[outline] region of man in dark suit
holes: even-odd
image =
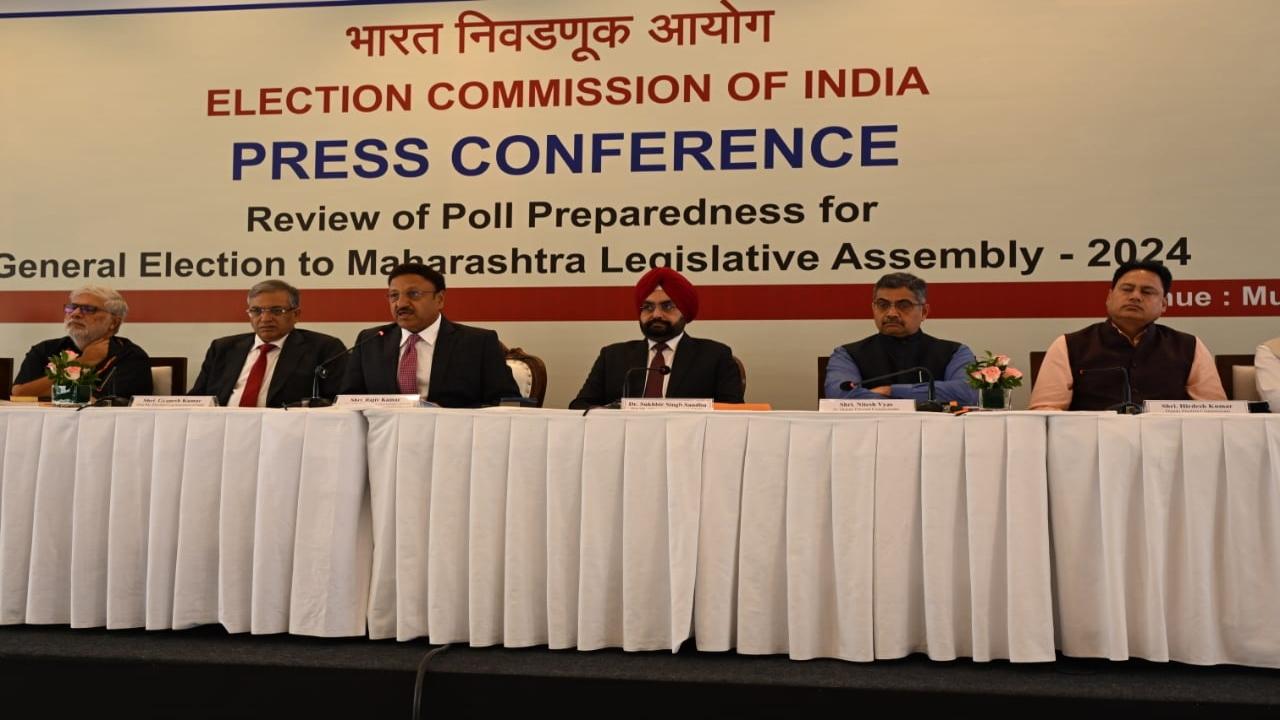
[[[339,339],[328,335],[296,328],[301,312],[299,290],[281,280],[267,280],[253,286],[249,292],[247,313],[254,332],[224,337],[214,340],[207,352],[198,377],[188,394],[216,396],[220,405],[248,407],[282,407],[311,397],[316,368],[321,363],[332,360],[326,367],[328,376],[320,382],[319,395],[331,399],[337,394],[338,379],[342,377],[345,347]]]
[[[394,323],[362,331],[356,340],[341,387],[341,394],[416,394],[442,407],[477,407],[498,404],[504,398],[521,396],[495,332],[450,322],[441,313],[444,306],[445,280],[442,274],[422,263],[403,263],[389,273],[387,297]]]
[[[571,409],[582,409],[614,403],[625,397],[713,398],[716,402],[742,403],[744,394],[741,373],[729,347],[723,343],[689,336],[684,331],[686,324],[694,320],[698,312],[698,296],[691,283],[676,271],[661,266],[646,273],[635,286],[634,299],[644,339],[611,344],[602,349],[577,397],[570,404]]]

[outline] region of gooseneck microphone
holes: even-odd
[[[1123,385],[1120,403],[1106,408],[1119,414],[1134,415],[1144,412],[1141,406],[1132,402],[1132,396],[1130,376],[1127,368],[1123,366],[1116,366],[1112,367],[1079,369],[1077,373],[1080,377],[1090,373],[1111,372],[1121,372],[1123,379]]]
[[[117,368],[115,364],[119,356],[112,356],[105,363],[101,369],[107,371],[106,375],[101,378],[97,384],[97,389],[109,388],[107,395],[96,397],[92,402],[77,408],[77,413],[87,407],[122,407],[131,405],[131,399],[122,397],[115,394],[115,375]]]
[[[286,404],[284,408],[305,407],[317,408],[332,406],[333,400],[319,396],[319,388],[321,380],[329,378],[329,365],[338,359],[348,356],[357,349],[387,335],[385,329],[378,329],[374,334],[355,344],[351,347],[326,359],[317,365],[313,374],[312,396],[295,402]]]
[[[912,373],[917,373],[925,378],[927,382],[927,400],[915,402],[917,411],[930,412],[945,412],[946,408],[942,403],[936,401],[935,392],[935,381],[933,373],[927,368],[922,366],[915,366],[891,373],[869,378],[865,378],[857,382],[853,381],[843,381],[838,388],[843,391],[848,391],[860,386],[866,387],[873,383],[896,378]]]
[[[661,376],[665,376],[671,372],[670,366],[664,365],[658,368],[654,368],[647,366],[639,366],[628,369],[624,374],[624,380],[622,388],[622,399],[627,399],[632,397],[629,391],[631,378],[633,373],[640,372],[648,373],[654,372]],[[619,409],[623,403],[621,399],[601,406],[595,406],[587,408],[583,414],[584,416],[592,410],[597,408],[614,409]]]

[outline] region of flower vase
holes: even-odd
[[[996,388],[985,388],[980,390],[980,407],[984,409],[995,410],[1008,410],[1011,406],[1011,389],[995,387]]]
[[[82,406],[89,403],[93,386],[85,384],[64,383],[52,385],[51,395],[53,404],[59,406]]]

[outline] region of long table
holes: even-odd
[[[369,411],[369,454],[375,554],[370,607],[369,636],[489,645],[651,649],[677,648],[692,635],[700,649],[868,660],[925,652],[935,658],[1052,660],[1054,656],[1043,416],[989,415],[964,419],[925,415],[853,418],[801,413],[636,414],[620,412],[467,412]]]
[[[321,636],[363,635],[365,631],[371,546],[365,463],[365,420],[356,412],[89,409],[84,412],[5,405],[0,416],[0,623],[69,624],[74,627],[176,629],[221,622],[230,632],[291,633]]]
[[[0,622],[161,628],[220,622],[233,632],[286,632],[562,648],[675,649],[692,640],[701,649],[866,661],[923,652],[932,657],[1044,661],[1067,655],[1280,666],[1280,454],[1280,419],[1267,416],[1118,416],[1102,414],[984,413],[958,418],[925,414],[856,416],[809,413],[590,413],[530,409],[313,411],[41,410],[3,406],[0,417]]]

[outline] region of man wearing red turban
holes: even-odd
[[[729,347],[716,341],[692,337],[684,332],[686,324],[695,320],[699,309],[698,295],[691,283],[676,271],[666,267],[658,267],[646,272],[634,289],[634,301],[644,339],[611,344],[602,349],[577,397],[570,404],[570,408],[582,409],[614,403],[625,397],[713,398],[716,402],[743,403],[743,390],[741,374]]]

